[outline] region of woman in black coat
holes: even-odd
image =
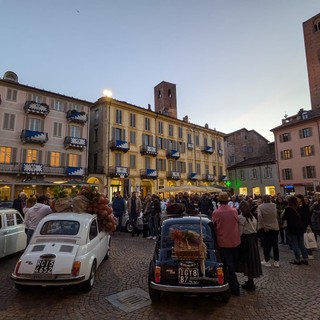
[[[299,207],[298,198],[294,196],[290,196],[288,199],[288,205],[285,210],[282,219],[287,222],[287,230],[288,234],[287,235],[289,239],[291,247],[293,251],[295,256],[295,260],[294,260],[289,263],[299,265],[303,264],[308,265],[308,254],[304,244],[304,236],[305,228],[302,215],[299,211]],[[302,256],[302,261],[301,258],[301,254]]]

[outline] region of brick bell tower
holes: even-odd
[[[307,67],[308,72],[309,86],[312,110],[320,110],[320,13],[303,23],[303,27],[305,47]]]
[[[176,85],[168,82],[163,81],[154,87],[154,92],[155,112],[156,112],[167,115],[174,118],[177,118],[177,104],[176,89]]]

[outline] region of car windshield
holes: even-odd
[[[178,222],[173,224],[167,225],[162,229],[162,246],[165,247],[171,247],[173,244],[173,233],[176,232],[184,232],[193,233],[200,236],[202,232],[202,235],[204,242],[213,242],[213,237],[212,230],[208,224],[202,224],[201,226],[202,231],[200,229],[200,223],[180,223]]]
[[[80,223],[76,221],[64,220],[50,220],[52,221],[47,221],[42,227],[40,233],[42,235],[75,235],[79,232],[80,224]]]

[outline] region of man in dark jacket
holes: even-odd
[[[213,209],[213,204],[211,200],[208,195],[209,194],[204,194],[200,201],[199,209],[201,213],[207,215],[211,220]]]
[[[153,194],[151,197],[151,204],[150,211],[149,226],[150,234],[148,238],[149,239],[156,239],[156,238],[158,235],[158,230],[160,221],[161,207],[159,199],[157,195]]]
[[[116,191],[112,204],[113,212],[114,216],[118,219],[118,223],[116,231],[121,231],[123,214],[125,213],[126,205],[125,206],[125,201],[118,191],[117,193]]]
[[[26,205],[26,199],[27,201],[26,193],[21,191],[17,199],[14,200],[13,204],[13,208],[20,212],[23,217],[24,217],[23,209]]]

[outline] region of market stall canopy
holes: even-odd
[[[186,192],[200,193],[209,192],[221,192],[221,189],[216,188],[212,187],[203,186],[185,185],[187,186],[171,186],[158,189],[158,190],[155,191],[159,193],[168,192],[170,193]]]

